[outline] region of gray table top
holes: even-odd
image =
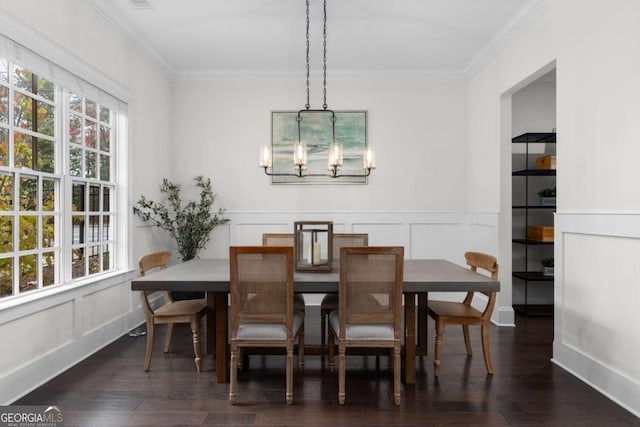
[[[229,292],[229,259],[195,259],[187,262],[176,264],[162,270],[132,280],[131,287],[133,291],[148,290],[171,290]],[[443,260],[427,259],[429,260],[405,260],[403,292],[468,291],[491,291],[500,289],[500,282],[448,261]],[[294,272],[295,292],[308,293],[327,293],[338,292],[339,270],[337,266],[330,272]]]

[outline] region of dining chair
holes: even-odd
[[[428,302],[428,314],[434,319],[436,331],[434,359],[434,376],[438,377],[441,360],[441,353],[445,329],[448,324],[462,325],[467,354],[472,356],[472,350],[469,335],[469,325],[480,325],[483,351],[485,363],[488,374],[492,375],[493,371],[490,354],[489,332],[492,314],[495,304],[497,295],[496,291],[482,292],[488,298],[482,312],[471,305],[475,292],[468,292],[463,302],[438,301],[434,300]],[[497,280],[498,276],[498,268],[497,260],[494,256],[477,252],[465,252],[466,264],[475,272],[481,269],[488,273],[492,279]]]
[[[375,348],[387,348],[392,349],[394,388],[394,403],[400,405],[400,360],[402,329],[401,318],[404,254],[404,247],[342,247],[340,258],[339,308],[329,314],[329,369],[334,370],[334,343],[337,338],[338,345],[339,385],[338,398],[339,404],[343,405],[346,399],[345,379],[346,349],[354,347]]]
[[[340,249],[343,247],[358,246],[368,246],[368,233],[334,233],[333,236],[332,252],[334,261],[339,261],[340,257]],[[321,301],[320,307],[321,323],[321,344],[323,348],[325,346],[326,328],[329,314],[334,310],[338,309],[338,294],[334,293],[330,293],[325,295]]]
[[[286,349],[286,402],[291,405],[293,398],[293,364],[294,342],[298,339],[298,370],[304,370],[304,313],[294,309],[293,297],[294,293],[293,270],[293,247],[273,246],[231,246],[230,251],[230,285],[231,331],[230,386],[229,399],[232,405],[236,402],[237,388],[238,353],[240,348],[281,347]]]
[[[263,246],[289,246],[294,247],[294,233],[263,233],[262,238],[262,242]],[[295,293],[294,296],[294,300],[295,308],[299,310],[305,311],[306,305],[303,294]]]
[[[206,313],[207,306],[205,299],[198,299],[173,301],[168,291],[162,291],[164,302],[161,306],[157,306],[155,301],[151,301],[150,297],[155,291],[142,291],[140,295],[141,304],[146,318],[147,335],[146,352],[144,367],[144,371],[149,371],[152,356],[155,331],[155,325],[162,324],[167,324],[167,331],[164,348],[165,353],[169,352],[174,325],[178,323],[189,323],[191,328],[196,368],[199,373],[201,369],[200,330],[201,320]],[[160,251],[142,256],[139,260],[139,275],[143,276],[155,269],[163,269],[168,266],[171,255],[170,251]]]

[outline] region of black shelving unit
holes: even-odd
[[[514,202],[512,209],[514,224],[524,225],[519,229],[514,230],[513,247],[513,270],[512,275],[514,286],[522,286],[524,294],[524,303],[512,305],[517,313],[529,316],[547,316],[553,314],[553,304],[529,304],[529,286],[553,286],[554,276],[544,276],[539,268],[535,268],[531,265],[532,259],[536,259],[553,256],[553,242],[543,242],[526,238],[526,231],[532,216],[537,219],[536,225],[553,225],[553,217],[556,207],[536,204],[535,193],[542,188],[551,184],[555,185],[556,169],[535,169],[536,158],[545,155],[555,155],[556,133],[526,133],[512,138],[512,144],[524,144],[525,149],[524,153],[518,153],[522,158],[520,162],[516,162],[514,153],[514,169],[512,174],[514,193]],[[530,150],[530,144],[544,144],[543,150]],[[521,194],[516,194],[517,189],[523,189]]]

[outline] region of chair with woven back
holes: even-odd
[[[294,237],[293,233],[263,233],[262,238],[262,242],[263,246],[281,246],[294,247]],[[295,308],[299,310],[305,311],[306,306],[303,294],[295,293],[294,298]]]
[[[342,247],[361,246],[368,246],[368,233],[333,233],[333,239],[332,252],[334,261],[339,261],[340,257],[340,250]],[[320,307],[321,323],[321,344],[324,348],[326,342],[325,337],[327,336],[326,327],[328,320],[329,313],[338,308],[338,294],[334,293],[330,293],[325,295],[321,301]]]
[[[231,246],[230,251],[230,288],[231,320],[230,341],[231,345],[229,401],[233,404],[237,401],[237,376],[239,351],[243,348],[266,348],[281,347],[286,349],[285,369],[286,373],[286,402],[291,405],[293,398],[293,365],[294,343],[298,339],[298,369],[304,370],[304,313],[294,309],[293,254],[293,247],[273,246]]]
[[[482,311],[472,307],[474,292],[468,292],[463,302],[455,302],[431,300],[428,304],[428,313],[435,321],[436,333],[434,359],[434,376],[438,376],[441,363],[441,352],[446,324],[462,325],[467,354],[472,356],[472,350],[469,335],[469,325],[477,325],[481,326],[481,338],[485,363],[488,374],[492,375],[493,371],[490,354],[489,333],[492,313],[496,302],[497,291],[481,292],[488,298]],[[499,267],[497,261],[494,256],[478,252],[465,252],[466,262],[472,271],[484,270],[493,279],[497,280]]]
[[[158,291],[163,293],[164,303],[157,308],[155,301],[151,301],[150,297],[155,291],[142,291],[140,295],[141,304],[146,318],[147,338],[144,371],[149,371],[152,355],[156,324],[167,324],[167,330],[164,348],[165,353],[169,352],[173,331],[174,324],[181,323],[189,323],[191,328],[196,368],[199,373],[201,369],[200,330],[201,320],[206,313],[207,308],[205,299],[200,299],[173,301],[168,291]],[[168,266],[171,255],[170,251],[160,251],[142,256],[139,261],[139,275],[143,276],[156,269],[163,269]]]
[[[339,383],[338,401],[342,406],[345,402],[346,396],[345,379],[346,349],[355,347],[391,349],[394,391],[394,404],[399,405],[401,400],[400,387],[400,363],[402,329],[401,325],[404,254],[404,247],[346,247],[341,249],[340,262],[339,309],[331,312],[329,316],[329,369],[334,370],[334,343],[337,338],[338,345]]]

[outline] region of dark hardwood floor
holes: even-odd
[[[486,376],[478,330],[472,328],[473,357],[467,358],[460,328],[447,328],[440,379],[433,378],[433,323],[429,324],[429,356],[417,359],[417,384],[403,386],[401,406],[397,407],[392,402],[393,383],[386,356],[349,356],[347,364],[347,401],[345,406],[337,405],[337,373],[328,372],[326,359],[316,356],[305,357],[305,373],[294,372],[294,404],[289,406],[285,404],[284,356],[250,355],[250,368],[239,376],[238,404],[231,406],[228,402],[228,384],[215,383],[213,359],[209,357],[203,362],[203,372],[197,374],[193,361],[190,333],[187,327],[176,327],[172,353],[164,356],[162,349],[164,328],[156,338],[154,355],[149,373],[142,371],[146,337],[124,336],[96,354],[14,403],[22,405],[60,405],[66,426],[161,426],[165,425],[352,426],[640,426],[640,420],[596,391],[551,363],[553,328],[552,318],[517,318],[517,328],[492,328],[491,339],[494,375]],[[306,342],[319,343],[319,311],[309,306],[306,321]]]

